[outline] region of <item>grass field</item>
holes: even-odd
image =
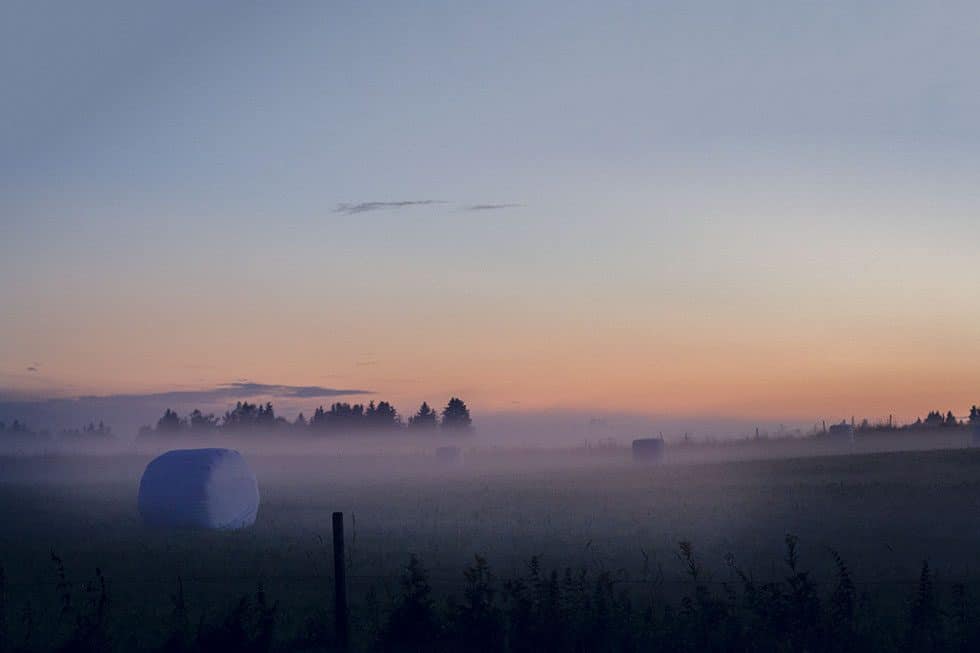
[[[227,533],[149,531],[141,525],[135,506],[139,476],[150,456],[38,457],[0,460],[0,561],[6,573],[6,617],[12,637],[28,603],[37,638],[54,635],[63,590],[50,554],[61,558],[74,602],[94,600],[85,585],[99,569],[106,580],[116,647],[124,649],[163,639],[179,577],[191,619],[211,618],[260,584],[278,606],[279,632],[302,632],[312,615],[326,615],[332,594],[330,514],[337,509],[346,512],[350,584],[356,619],[364,619],[365,601],[383,604],[397,591],[399,574],[413,553],[424,563],[437,597],[460,592],[463,569],[480,553],[500,579],[523,574],[531,556],[540,555],[543,567],[603,570],[630,581],[631,592],[655,589],[665,597],[682,595],[691,585],[677,554],[679,541],[691,541],[711,585],[733,580],[726,553],[760,582],[783,578],[784,536],[789,533],[799,536],[801,561],[817,579],[834,577],[833,547],[847,563],[859,589],[900,611],[918,582],[922,561],[929,560],[939,593],[956,583],[980,586],[980,451],[964,449],[793,458],[777,460],[647,465],[633,463],[624,452],[566,453],[542,452],[472,455],[461,468],[438,469],[422,456],[252,456],[250,461],[259,478],[263,504],[253,529]]]

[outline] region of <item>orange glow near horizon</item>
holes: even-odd
[[[532,310],[514,315],[486,309],[456,313],[454,321],[434,322],[409,311],[394,325],[370,313],[338,320],[310,312],[288,319],[241,319],[236,329],[205,314],[200,321],[167,321],[153,315],[132,316],[109,325],[77,322],[70,331],[57,326],[16,335],[24,341],[54,342],[54,351],[38,375],[20,375],[20,389],[74,395],[198,389],[242,379],[266,383],[368,389],[407,412],[424,399],[435,404],[456,393],[482,411],[541,411],[553,409],[659,415],[694,415],[807,420],[856,416],[910,418],[934,409],[961,411],[979,399],[980,368],[970,362],[980,357],[980,348],[970,329],[937,325],[912,311],[899,317],[904,328],[882,328],[877,322],[838,315],[770,314],[760,321],[735,310],[633,313],[633,319],[617,319],[615,310],[599,312]],[[308,400],[310,410],[322,401]]]

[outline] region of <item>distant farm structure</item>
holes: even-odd
[[[855,438],[855,429],[853,424],[849,423],[843,419],[840,423],[831,425],[828,430],[828,436],[833,439],[843,441],[853,442]]]
[[[444,466],[457,466],[463,464],[463,454],[461,449],[456,446],[441,446],[435,449],[435,457],[438,463]]]
[[[969,423],[971,426],[972,439],[971,441],[973,446],[980,446],[980,409],[975,404],[971,409],[969,417]]]

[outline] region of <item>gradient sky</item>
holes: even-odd
[[[478,410],[539,410],[559,407],[644,413],[818,418],[857,415],[910,417],[933,408],[963,410],[980,400],[980,10],[975,2],[587,2],[169,3],[12,1],[0,7],[0,222],[0,393],[23,396],[166,392],[249,380],[261,383],[371,389],[402,408],[460,393]]]

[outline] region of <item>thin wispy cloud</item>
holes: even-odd
[[[462,207],[462,210],[471,211],[487,211],[509,209],[522,207],[523,205],[519,203],[487,203],[483,204],[475,204]]]
[[[400,201],[374,201],[355,203],[342,203],[337,205],[334,212],[349,215],[382,210],[388,210],[439,204],[443,204],[446,202],[439,200],[402,200]]]
[[[447,204],[442,200],[403,200],[399,201],[374,201],[355,203],[339,203],[333,212],[347,215],[352,215],[374,211],[389,210],[441,204]],[[487,211],[502,210],[523,207],[521,203],[481,203],[458,206],[458,210],[465,211]]]

